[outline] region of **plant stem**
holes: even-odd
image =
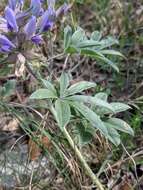
[[[77,146],[75,145],[70,135],[64,126],[63,132],[71,147],[75,152],[77,156],[85,170],[89,177],[92,179],[93,183],[95,183],[99,189],[100,190],[104,190],[104,188],[100,181],[99,180],[92,171],[87,163],[83,157]]]

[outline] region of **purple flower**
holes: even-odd
[[[7,21],[7,25],[9,30],[12,31],[18,32],[18,26],[16,20],[16,18],[14,12],[11,8],[7,7],[6,6],[5,13],[5,17]]]
[[[31,4],[30,7],[32,10],[32,14],[35,16],[39,16],[41,11],[41,1],[39,0],[31,0]]]
[[[31,18],[24,28],[24,30],[26,34],[28,39],[30,39],[32,37],[36,30],[36,18],[37,17],[33,16]]]
[[[30,46],[30,49],[32,43],[36,44],[36,45],[41,43],[43,39],[42,38],[42,33],[47,31],[53,27],[57,17],[58,17],[63,14],[64,14],[69,10],[69,6],[66,4],[62,5],[58,10],[55,10],[55,4],[56,0],[47,0],[48,6],[48,9],[46,10],[43,9],[42,5],[46,0],[30,0],[30,8],[23,10],[24,0],[7,0],[9,5],[5,8],[4,17],[0,17],[0,52],[3,53],[7,53],[11,52],[14,48],[19,48],[19,51],[23,50],[26,47]],[[29,45],[25,46],[26,42]]]
[[[32,37],[31,40],[31,41],[37,45],[41,43],[43,39],[42,39],[41,35],[36,35]]]
[[[44,32],[48,30],[53,27],[55,21],[56,15],[56,13],[54,9],[50,7],[49,7],[47,11],[44,11],[46,12],[42,15],[39,25],[39,30],[40,34],[42,32]]]
[[[37,17],[33,16],[31,18],[24,28],[25,33],[28,40],[30,40],[34,43],[37,44],[41,43],[42,39],[40,35],[35,35],[36,33],[36,18]]]
[[[9,6],[9,8],[12,8],[10,9],[15,10],[16,6],[16,4],[17,0],[9,0],[9,4],[8,2]]]
[[[18,0],[18,2],[21,6],[22,5],[24,4],[24,0]]]
[[[0,34],[0,52],[3,53],[9,53],[14,47],[15,49],[15,45],[5,36]]]
[[[12,8],[10,9],[15,10],[17,5],[18,5],[22,6],[24,2],[24,0],[9,0],[9,4],[8,2],[9,8]]]

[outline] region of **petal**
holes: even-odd
[[[24,2],[24,0],[9,0],[8,7],[9,5],[9,9],[10,8],[13,10],[15,10],[18,5],[22,6]]]
[[[11,48],[15,48],[15,46],[6,36],[2,35],[0,35],[0,52],[3,53],[8,53],[13,49]]]
[[[44,13],[44,9],[42,7],[39,14],[39,16],[42,16]]]
[[[18,0],[18,2],[21,6],[22,5],[24,4],[24,0]]]
[[[32,16],[30,20],[28,22],[24,28],[24,30],[26,34],[28,39],[29,39],[35,34],[36,30],[36,17],[34,16]]]
[[[32,14],[35,16],[39,16],[41,9],[41,4],[40,0],[31,0],[31,4],[30,7],[32,10]]]
[[[6,6],[5,13],[5,17],[6,19],[8,24],[8,28],[13,31],[18,32],[18,28],[15,15],[13,10],[11,8],[7,7]]]
[[[11,50],[12,49],[8,46],[5,45],[1,47],[0,50],[1,53],[9,53]]]
[[[42,41],[43,40],[41,36],[42,35],[36,35],[31,38],[32,42],[36,44],[37,45],[39,45]]]
[[[24,12],[20,12],[16,14],[16,19],[18,27],[23,27],[28,20],[29,18],[30,20],[31,15],[30,11],[22,11]]]
[[[9,8],[12,8],[10,9],[15,10],[16,6],[16,4],[17,0],[9,0],[9,4],[8,2]]]
[[[50,7],[49,7],[47,11],[44,11],[46,12],[42,15],[39,25],[39,30],[40,34],[42,32],[44,32],[48,30],[53,27],[55,21],[56,15],[55,10]]]
[[[8,46],[12,48],[15,48],[15,45],[5,36],[0,34],[0,46]]]

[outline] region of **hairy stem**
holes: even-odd
[[[63,130],[63,132],[71,147],[75,152],[77,156],[85,170],[88,175],[92,180],[94,184],[96,184],[99,190],[104,190],[104,188],[100,181],[99,180],[92,171],[87,163],[83,157],[77,146],[75,145],[70,135],[66,129],[65,127]]]

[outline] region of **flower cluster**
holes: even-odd
[[[43,9],[44,1],[42,0],[32,0],[28,9],[24,10],[24,0],[9,0],[8,4],[5,9],[4,12],[4,16],[0,18],[0,53],[3,53],[8,54],[13,51],[20,51],[22,48],[24,44],[29,43],[39,45],[42,41],[42,34],[47,31],[53,27],[56,20],[60,15],[64,14],[69,10],[70,6],[66,4],[64,4],[60,7],[57,9],[55,9],[55,0],[49,0],[48,2],[48,6],[46,10]]]

